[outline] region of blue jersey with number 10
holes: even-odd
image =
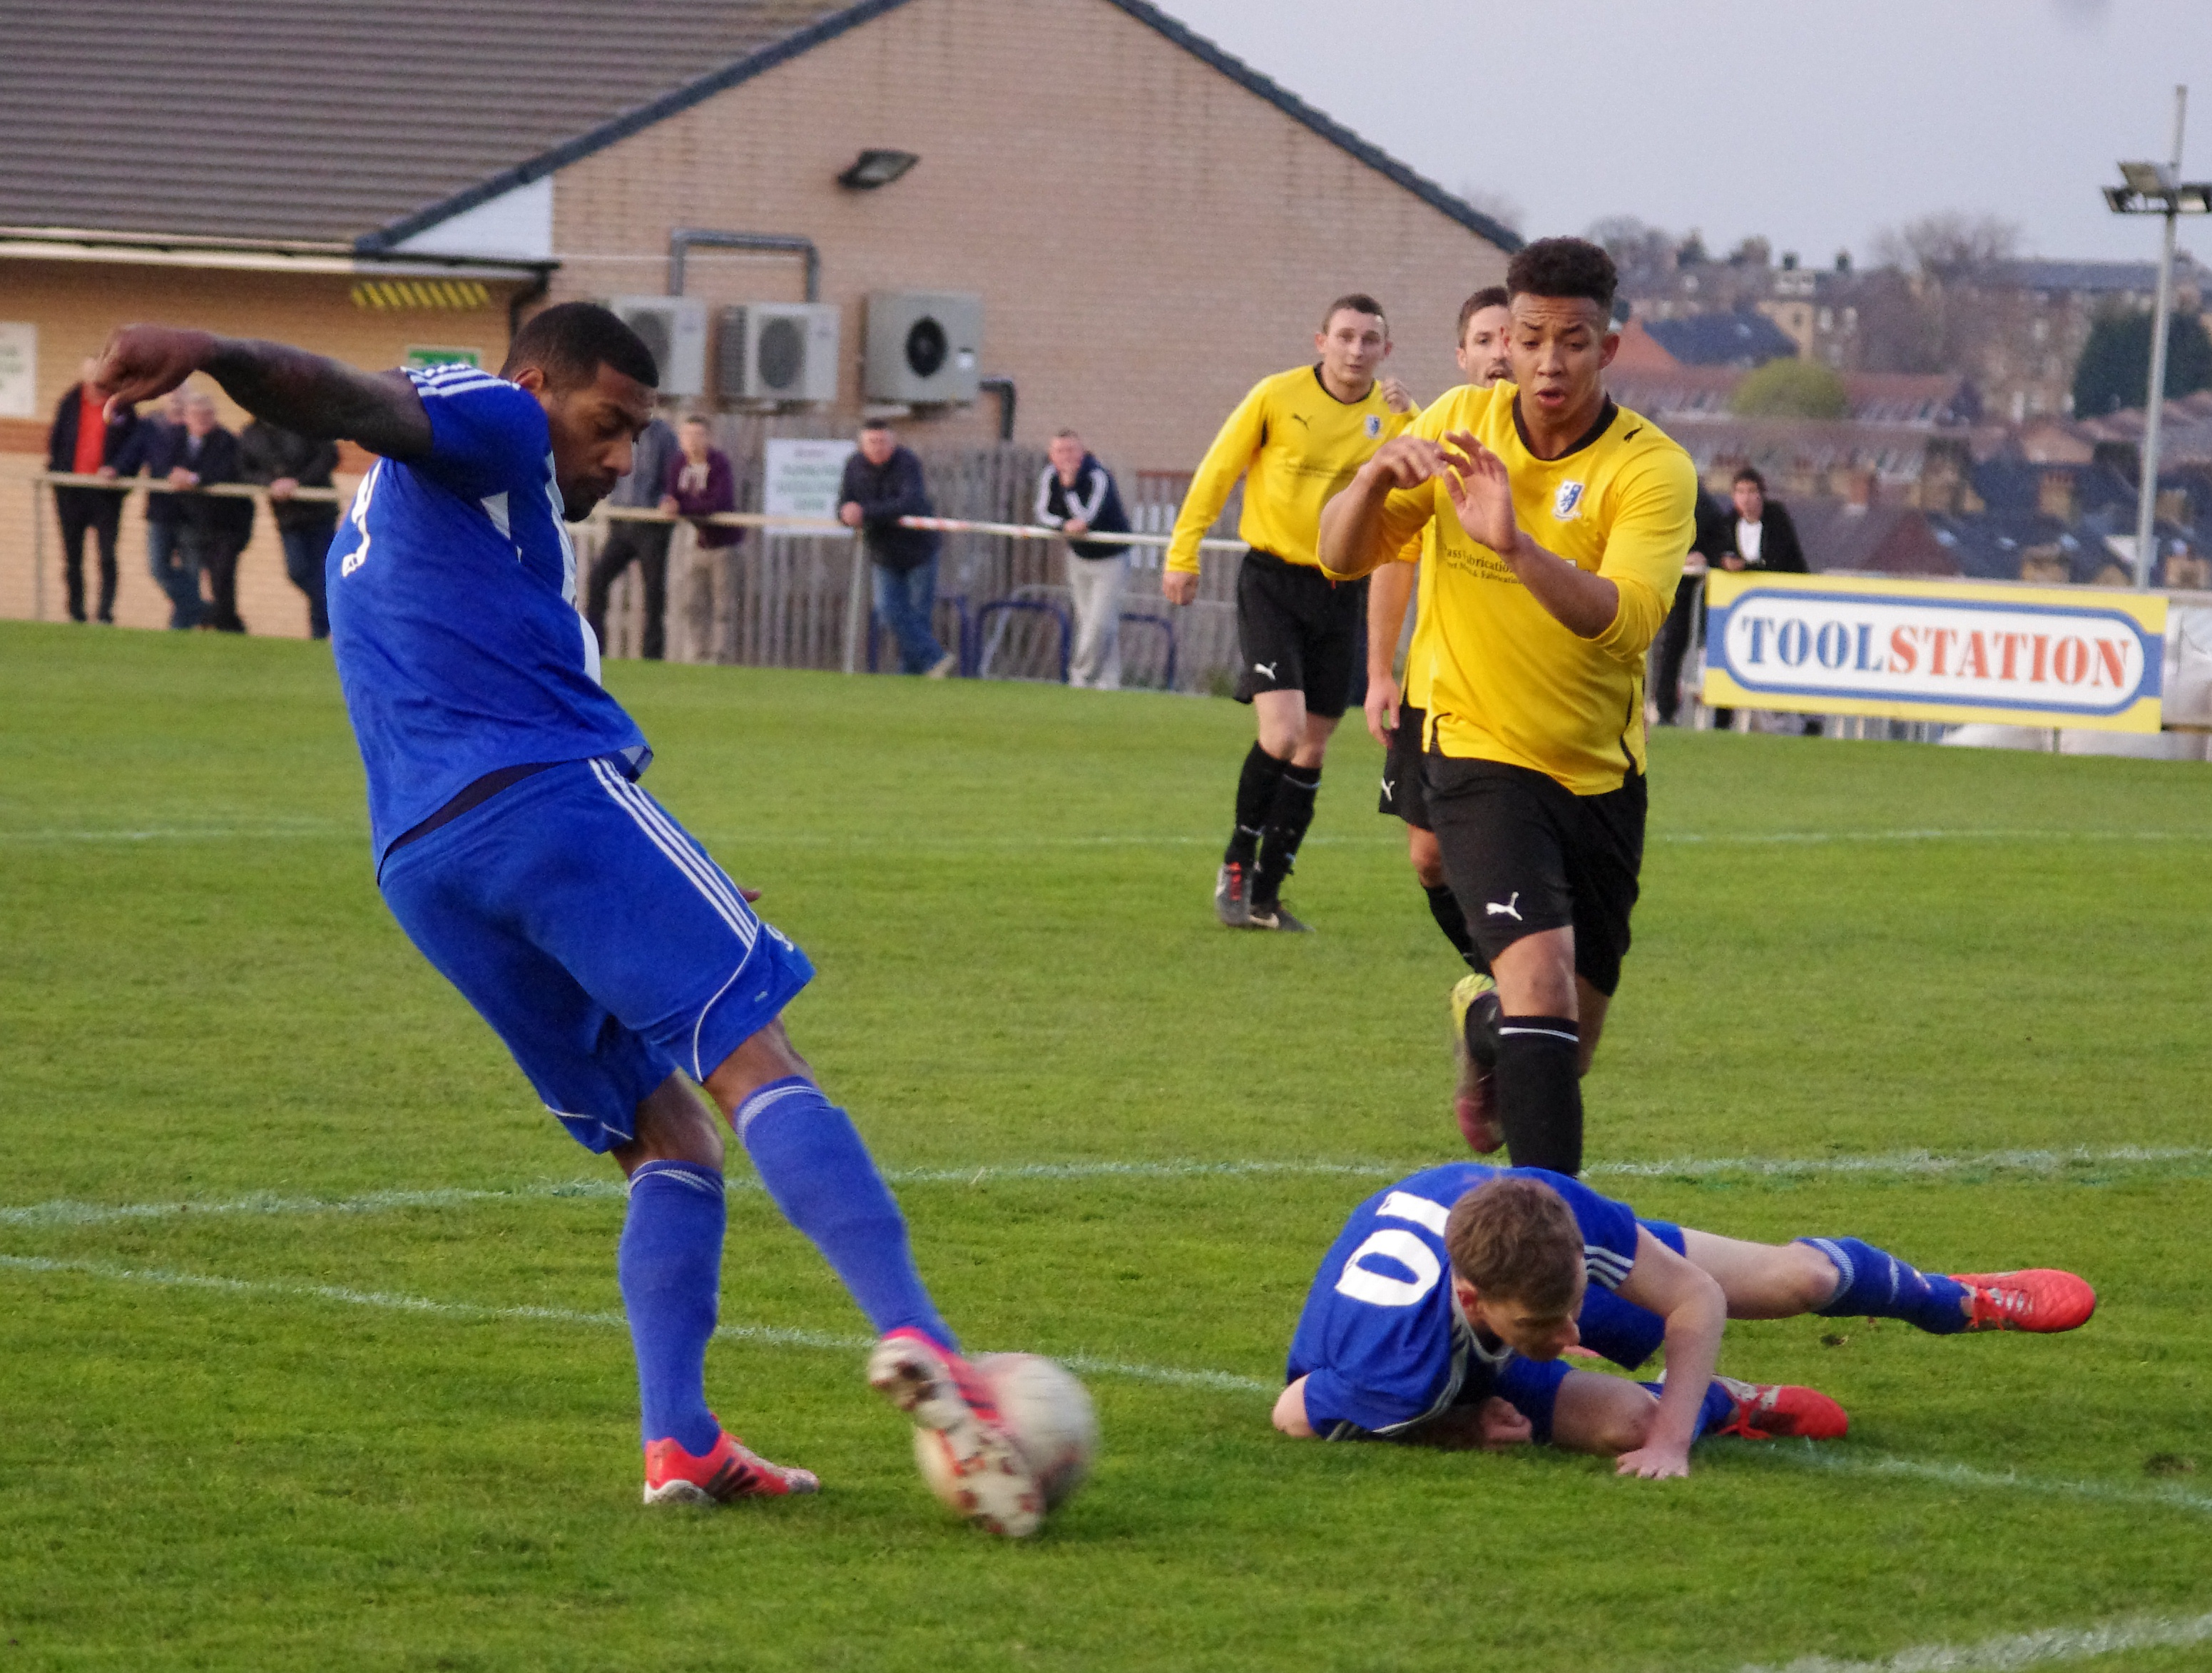
[[[1454,1300],[1443,1233],[1449,1211],[1465,1194],[1501,1173],[1538,1179],[1561,1194],[1581,1228],[1590,1285],[1578,1320],[1587,1345],[1631,1368],[1649,1358],[1662,1335],[1662,1321],[1610,1294],[1635,1262],[1639,1223],[1629,1206],[1601,1196],[1572,1178],[1545,1170],[1455,1163],[1419,1172],[1360,1203],[1321,1264],[1291,1347],[1286,1379],[1307,1378],[1304,1397],[1309,1424],[1324,1436],[1352,1429],[1386,1435],[1492,1391],[1512,1395],[1509,1351],[1479,1342]]]
[[[649,755],[638,727],[599,683],[599,646],[576,608],[576,559],[564,524],[545,412],[530,391],[469,366],[408,372],[429,419],[433,440],[428,453],[404,462],[380,458],[361,484],[325,561],[332,643],[342,687],[367,772],[374,851],[380,863],[390,844],[477,779],[504,767],[620,755],[636,771]]]

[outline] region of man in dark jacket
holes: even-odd
[[[1734,510],[1728,520],[1727,543],[1722,555],[1722,567],[1731,571],[1757,570],[1772,573],[1808,573],[1809,569],[1786,506],[1766,499],[1763,477],[1758,470],[1747,465],[1736,471],[1732,489]]]
[[[1736,471],[1732,486],[1733,509],[1727,520],[1727,535],[1720,557],[1722,568],[1733,572],[1808,573],[1808,567],[1788,509],[1780,501],[1766,500],[1763,476],[1747,464]],[[1715,709],[1712,720],[1717,730],[1732,728],[1736,713],[1733,709]],[[1820,736],[1821,720],[1816,716],[1805,718],[1802,728],[1805,736]]]
[[[840,492],[839,519],[860,531],[874,567],[876,617],[898,640],[902,672],[943,678],[955,671],[958,659],[937,642],[931,627],[940,536],[933,530],[902,529],[897,523],[902,517],[934,515],[917,456],[898,444],[887,421],[870,419],[860,430],[857,452],[846,461]]]
[[[51,471],[116,478],[137,425],[136,415],[126,409],[111,424],[101,416],[106,395],[90,382],[97,361],[88,359],[82,364],[81,381],[62,396],[50,431],[47,469]],[[56,486],[53,490],[61,530],[68,611],[73,621],[87,620],[82,565],[85,536],[89,530],[96,537],[100,578],[96,620],[111,623],[118,578],[116,546],[124,494],[95,488]]]
[[[632,563],[638,564],[644,590],[641,657],[659,660],[664,656],[667,561],[673,529],[670,524],[612,518],[588,576],[585,615],[602,650],[606,639],[605,616],[613,583]],[[656,507],[663,498],[667,477],[678,454],[677,437],[667,423],[655,416],[635,440],[633,469],[607,498],[608,506],[641,510]]]
[[[1060,530],[1068,536],[1068,581],[1075,619],[1075,642],[1067,676],[1070,686],[1118,690],[1121,681],[1118,627],[1127,574],[1127,546],[1083,536],[1127,532],[1130,526],[1113,476],[1072,428],[1058,431],[1047,446],[1049,462],[1040,478],[1034,515],[1036,522]]]
[[[251,535],[254,502],[248,497],[181,494],[178,537],[187,563],[207,578],[209,605],[202,624],[222,632],[244,633],[246,628],[235,609],[236,563]],[[185,438],[169,476],[170,483],[179,488],[204,488],[240,481],[237,437],[219,424],[214,398],[196,391],[187,396]]]
[[[311,636],[317,640],[329,638],[329,623],[325,601],[325,561],[340,512],[336,501],[295,500],[293,492],[301,488],[331,488],[338,456],[335,442],[314,440],[257,418],[239,439],[239,470],[242,480],[265,486],[284,552],[288,578],[307,598]]]
[[[198,573],[187,560],[179,540],[184,495],[151,491],[145,495],[145,515],[149,573],[171,602],[170,629],[183,630],[197,626],[201,615]],[[175,467],[187,439],[185,418],[188,391],[179,389],[168,395],[160,415],[141,421],[116,464],[119,475],[128,478],[143,470],[151,481],[165,480]]]

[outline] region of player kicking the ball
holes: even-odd
[[[1954,1276],[1927,1275],[1858,1239],[1806,1238],[1782,1246],[1753,1244],[1650,1219],[1567,1177],[1541,1170],[1458,1163],[1419,1172],[1361,1203],[1322,1261],[1297,1329],[1273,1421],[1287,1434],[1337,1439],[1368,1435],[1451,1446],[1536,1439],[1573,1450],[1618,1453],[1620,1473],[1656,1478],[1686,1475],[1692,1441],[1711,1433],[1838,1438],[1848,1427],[1843,1409],[1813,1389],[1741,1384],[1712,1375],[1725,1318],[1778,1319],[1806,1313],[1899,1318],[1935,1335],[2009,1329],[2052,1333],[2080,1327],[2095,1309],[2094,1290],[2074,1274],[2046,1270]],[[1562,1367],[1559,1356],[1579,1343],[1631,1371],[1664,1345],[1668,1374],[1650,1387]]]
[[[332,648],[364,763],[380,891],[405,932],[501,1038],[546,1106],[580,1144],[612,1157],[629,1180],[617,1270],[639,1371],[646,1502],[720,1501],[816,1492],[814,1474],[762,1458],[719,1424],[703,1393],[704,1353],[715,1326],[726,1218],[723,1128],[699,1096],[701,1088],[737,1132],[775,1205],[817,1246],[881,1336],[866,1371],[871,1384],[943,1442],[972,1521],[1008,1536],[1032,1531],[1043,1512],[1037,1482],[923,1288],[899,1211],[846,1112],[830,1105],[787,1038],[779,1014],[813,975],[811,963],[636,780],[651,757],[642,734],[599,682],[599,646],[576,607],[575,556],[562,521],[581,519],[631,467],[633,440],[650,420],[658,368],[644,343],[609,311],[575,302],[540,312],[517,335],[499,376],[463,365],[374,376],[289,347],[161,327],[127,327],[110,342],[96,378],[115,409],[157,397],[205,370],[252,414],[309,436],[351,439],[380,457],[362,482],[328,557]]]

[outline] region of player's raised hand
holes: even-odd
[[[92,383],[108,395],[104,415],[111,421],[136,404],[168,393],[204,366],[216,340],[207,332],[158,326],[130,325],[112,333],[97,363]]]
[[[1468,432],[1449,433],[1443,439],[1461,451],[1446,474],[1446,486],[1461,525],[1471,538],[1510,560],[1520,536],[1513,506],[1510,479],[1504,462]]]
[[[1394,413],[1403,413],[1409,410],[1414,403],[1408,386],[1394,376],[1386,375],[1378,379],[1378,385],[1387,405]]]
[[[1620,1455],[1617,1462],[1617,1474],[1653,1480],[1686,1477],[1691,1474],[1688,1456],[1686,1449],[1654,1445],[1649,1445],[1636,1451]]]
[[[1360,470],[1370,481],[1381,480],[1395,489],[1409,489],[1446,474],[1455,455],[1440,443],[1421,437],[1401,435],[1384,443]]]
[[[1399,683],[1392,675],[1387,672],[1379,676],[1370,675],[1364,703],[1365,722],[1370,735],[1387,749],[1398,722],[1398,711],[1401,694]]]

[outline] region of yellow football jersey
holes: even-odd
[[[1614,621],[1593,639],[1577,637],[1540,604],[1502,560],[1462,530],[1442,480],[1388,495],[1382,542],[1403,561],[1414,536],[1425,534],[1415,652],[1422,665],[1408,664],[1408,693],[1425,677],[1430,748],[1450,756],[1498,761],[1545,773],[1579,796],[1609,792],[1645,766],[1643,670],[1646,651],[1667,614],[1693,532],[1698,478],[1688,453],[1643,416],[1608,403],[1592,432],[1561,458],[1545,460],[1530,452],[1519,423],[1515,386],[1502,382],[1486,390],[1463,385],[1436,400],[1410,430],[1434,440],[1452,431],[1469,431],[1506,464],[1520,529],[1547,551],[1614,582],[1620,598]]]
[[[1306,366],[1262,379],[1232,411],[1205,456],[1182,503],[1166,559],[1167,569],[1196,573],[1200,567],[1198,543],[1218,516],[1241,475],[1247,480],[1237,535],[1249,544],[1291,563],[1318,567],[1317,535],[1321,509],[1384,441],[1405,431],[1419,415],[1419,408],[1393,413],[1383,398],[1379,379],[1359,403],[1340,402],[1322,384],[1318,366]]]

